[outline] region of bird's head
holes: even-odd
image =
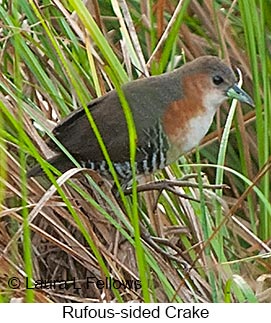
[[[213,107],[216,108],[223,102],[229,98],[237,99],[239,101],[254,106],[253,100],[251,98],[247,93],[238,86],[236,77],[234,73],[230,67],[225,64],[222,60],[217,57],[213,56],[203,56],[195,60],[191,63],[186,65],[189,71],[189,75],[195,75],[195,83],[194,85],[197,90],[203,94],[203,101],[205,106]]]

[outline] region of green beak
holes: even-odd
[[[234,84],[226,93],[229,98],[237,99],[238,101],[246,103],[251,106],[253,107],[255,106],[253,101],[251,97],[243,90],[236,84]]]

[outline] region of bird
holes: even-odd
[[[123,84],[122,89],[133,117],[137,135],[135,165],[137,175],[148,175],[167,166],[199,144],[208,131],[218,108],[225,101],[231,97],[254,107],[253,99],[237,85],[237,80],[233,71],[225,62],[216,56],[202,56],[174,70],[160,75],[143,78]],[[88,106],[97,126],[119,179],[125,185],[132,180],[132,170],[130,160],[129,134],[126,120],[118,94],[115,89],[104,95],[91,101]],[[76,110],[57,124],[52,133],[56,138],[82,166],[98,172],[101,176],[112,180],[112,176],[102,151],[83,108]],[[68,170],[75,167],[73,163],[59,148],[50,137],[47,141],[48,146],[55,152],[55,156],[47,160],[51,164],[63,173]],[[37,176],[44,172],[38,163],[28,173],[28,177]]]

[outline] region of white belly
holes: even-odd
[[[196,146],[197,146],[206,134],[212,123],[215,112],[213,110],[211,114],[206,113],[206,114],[195,117],[194,118],[190,120],[189,125],[187,128],[185,141],[184,139],[183,141],[183,145],[182,146],[183,150],[183,154],[189,151]]]

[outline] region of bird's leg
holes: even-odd
[[[168,190],[172,191],[172,187],[176,186],[177,187],[184,187],[199,188],[199,185],[200,184],[182,180],[171,180],[165,179],[163,180],[156,181],[152,182],[149,182],[145,184],[138,185],[137,187],[137,191],[140,192],[155,190],[161,191],[162,190]],[[202,187],[208,189],[221,189],[228,188],[228,186],[224,184],[219,185],[207,184],[203,184]],[[125,194],[131,194],[131,189],[130,187],[125,190]]]

